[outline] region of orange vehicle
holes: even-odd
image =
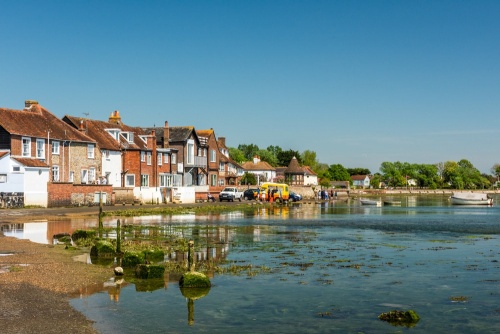
[[[260,187],[260,199],[264,201],[275,201],[279,202],[284,201],[289,201],[289,187],[287,184],[277,183],[266,182],[262,184],[261,183]]]

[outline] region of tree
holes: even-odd
[[[371,178],[370,182],[370,186],[374,188],[374,189],[378,189],[380,188],[380,184],[382,180],[381,174],[377,173]]]
[[[353,175],[367,175],[371,174],[369,169],[363,168],[347,168],[347,172],[352,176]]]
[[[246,185],[256,185],[257,183],[257,179],[255,175],[256,174],[245,172],[241,179],[241,184]]]
[[[257,145],[253,144],[240,144],[239,146],[238,144],[238,149],[242,151],[246,161],[252,161],[253,157],[256,155],[259,150],[259,148]]]
[[[269,163],[271,166],[276,167],[277,165],[277,159],[272,152],[268,151],[269,150],[259,149],[256,154],[259,156],[261,161],[265,161]]]
[[[329,166],[328,172],[331,180],[338,181],[349,181],[350,183],[351,179],[350,175],[347,171],[345,167],[340,164],[334,164]]]
[[[317,172],[317,166],[319,163],[316,156],[316,152],[314,151],[309,150],[305,150],[302,154],[301,156],[303,164],[303,165],[308,166],[314,171]]]
[[[279,152],[277,156],[277,162],[278,166],[288,166],[293,157],[296,157],[299,164],[300,165],[302,164],[301,160],[301,156],[299,152],[289,149],[291,150],[283,151]]]
[[[243,152],[237,148],[230,148],[232,147],[228,148],[230,158],[238,163],[241,163],[245,161],[246,160]]]
[[[496,163],[492,166],[491,171],[491,173],[496,177],[497,185],[500,179],[500,164]]]

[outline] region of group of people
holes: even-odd
[[[337,192],[334,192],[332,188],[329,193],[328,190],[319,190],[318,193],[318,199],[325,200],[333,199],[333,198],[337,196]]]

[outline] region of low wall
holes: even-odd
[[[103,199],[103,204],[107,205],[114,204],[113,190],[111,185],[84,184],[62,183],[47,183],[48,199],[48,207],[78,206],[87,205],[94,205],[99,204],[99,195]]]

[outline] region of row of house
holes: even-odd
[[[45,206],[85,205],[102,201],[106,203],[135,202],[161,203],[166,202],[194,202],[196,198],[218,190],[227,185],[237,185],[245,172],[256,174],[260,182],[273,181],[279,176],[280,171],[255,157],[253,161],[240,165],[231,159],[223,136],[217,138],[213,129],[197,130],[192,126],[170,126],[166,120],[163,127],[141,128],[124,124],[119,111],[113,111],[106,122],[68,115],[60,119],[33,100],[27,100],[23,110],[0,108],[0,204],[7,206]],[[317,178],[311,170],[299,166],[295,157],[283,171],[293,183],[299,185],[317,184]]]

